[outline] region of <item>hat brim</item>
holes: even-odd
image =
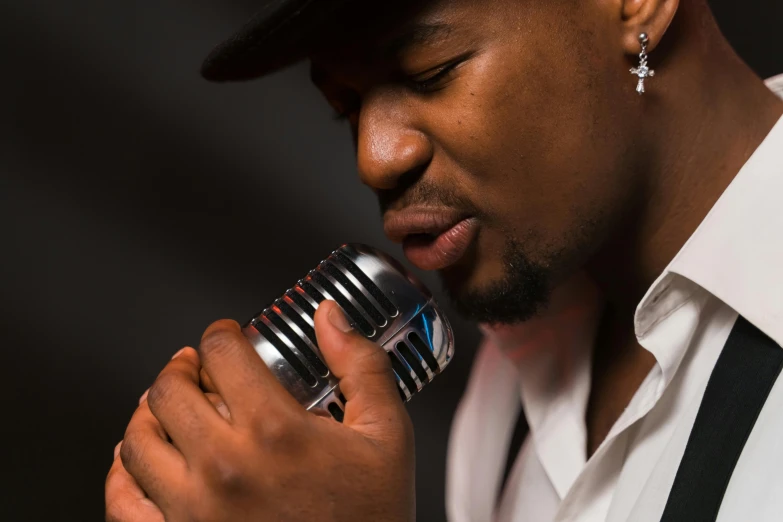
[[[272,0],[233,36],[216,47],[203,62],[200,73],[205,79],[217,82],[240,81],[251,80],[278,70],[305,58],[313,44],[324,33],[343,7],[351,0]]]

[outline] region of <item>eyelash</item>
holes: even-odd
[[[437,71],[426,79],[416,81],[415,76],[408,77],[406,81],[409,87],[415,92],[419,94],[426,94],[438,91],[438,84],[444,80],[460,65],[465,61],[466,57],[461,57],[433,70]],[[353,113],[359,110],[358,106],[339,111],[335,111],[334,120],[343,121],[349,119]]]
[[[415,77],[409,77],[408,82],[411,89],[418,93],[427,93],[436,91],[439,83],[446,79],[462,62],[462,60],[455,60],[435,70],[438,71],[429,77],[422,80],[416,80]]]

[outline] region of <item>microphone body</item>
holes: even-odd
[[[452,329],[427,288],[393,258],[369,246],[349,243],[336,250],[282,296],[247,323],[242,330],[259,355],[286,389],[308,410],[320,410],[342,421],[345,404],[337,379],[331,374],[320,353],[315,335],[313,318],[318,305],[325,299],[336,301],[355,330],[385,349],[389,355],[402,400],[407,402],[448,365],[454,354],[454,345]]]

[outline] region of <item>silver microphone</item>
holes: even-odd
[[[345,400],[339,390],[338,382],[322,359],[315,334],[313,317],[318,306],[325,299],[336,301],[353,327],[366,337],[383,347],[389,355],[402,400],[407,402],[448,365],[454,354],[453,332],[448,321],[425,286],[393,258],[369,246],[349,243],[336,250],[297,284],[246,324],[243,331],[263,360],[286,389],[308,410],[322,410],[342,422]]]

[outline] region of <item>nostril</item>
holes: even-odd
[[[400,200],[407,193],[409,198],[415,195],[410,193],[412,188],[420,182],[430,163],[428,163],[405,172],[397,178],[397,183],[395,187],[388,189],[375,189],[380,205],[382,213],[394,207],[394,203]],[[426,190],[417,190],[415,197],[419,200],[426,191]]]
[[[429,166],[430,161],[427,162],[408,170],[399,177],[397,186],[403,191],[414,185],[423,175]]]

